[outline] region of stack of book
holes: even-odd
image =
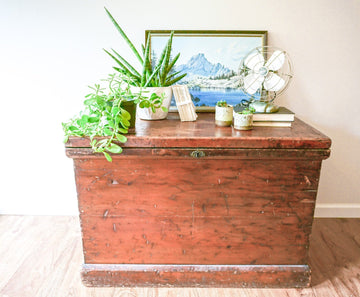
[[[279,111],[275,113],[254,113],[253,116],[253,126],[274,127],[291,127],[295,117],[294,113],[288,109],[284,107],[280,107]]]
[[[180,117],[181,122],[182,121],[194,121],[197,119],[197,115],[195,111],[195,107],[193,102],[192,102],[190,94],[187,86],[185,85],[176,85],[171,87],[173,91],[176,104]]]

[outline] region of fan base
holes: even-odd
[[[276,105],[268,102],[258,101],[254,101],[256,102],[252,102],[249,106],[255,109],[255,112],[264,113],[274,113],[278,111],[279,110],[279,106]]]

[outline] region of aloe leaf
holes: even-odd
[[[181,73],[181,71],[177,71],[177,72],[170,74],[172,75],[167,76],[166,80],[169,81],[170,80],[177,75]]]
[[[140,77],[140,75],[136,69],[130,64],[118,53],[113,49],[112,50],[115,54],[128,69],[134,73],[132,74],[136,74],[135,75]]]
[[[151,70],[151,65],[149,61],[150,45],[150,35],[149,35],[146,43],[145,50],[144,59],[143,70],[141,82],[141,85],[144,86],[144,85],[147,80],[146,74],[149,73],[149,64]]]
[[[170,37],[166,46],[166,51],[165,58],[161,71],[161,75],[160,80],[163,85],[165,82],[165,80],[169,70],[168,68],[170,60],[172,45],[172,41],[174,32],[172,31],[170,35]]]
[[[165,82],[165,86],[169,86],[174,84],[175,83],[180,80],[188,74],[185,73],[169,81],[168,80]]]
[[[140,81],[141,83],[140,77],[133,76],[128,73],[122,69],[117,67],[112,67],[114,70],[120,73],[125,75],[122,79],[127,83],[128,83],[135,86],[140,86]]]
[[[145,47],[142,43],[141,45],[143,56],[145,55]]]
[[[166,53],[167,49],[167,45],[163,50],[161,54],[157,64],[155,68],[158,68],[156,67],[161,66],[164,60]]]
[[[157,66],[157,67],[153,72],[146,82],[143,86],[143,87],[147,87],[151,81],[154,76],[158,73],[161,67],[161,64]]]
[[[135,79],[139,79],[140,78],[139,75],[137,75],[131,72],[122,62],[109,52],[107,50],[103,49],[110,57],[114,59],[114,60],[122,69],[122,73],[131,77]],[[116,68],[115,70],[117,70]]]
[[[110,19],[118,31],[127,43],[133,52],[140,62],[142,64],[143,64],[143,60],[138,52],[130,40],[125,33],[121,28],[113,17],[108,10],[107,10],[105,6],[104,8]]]
[[[178,53],[173,60],[172,60],[168,66],[168,72],[172,71],[170,70],[172,69],[179,58],[180,57],[180,53]]]

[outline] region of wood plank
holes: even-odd
[[[82,278],[85,285],[96,286],[123,286],[127,287],[136,286],[155,287],[168,286],[195,287],[255,287],[277,287],[281,286],[292,287],[305,287],[309,286],[310,276],[310,271],[307,265],[262,266],[226,265],[125,265],[84,264],[82,271]]]
[[[286,149],[286,155],[283,151],[276,149],[232,149],[216,148],[218,149],[200,148],[195,147],[193,148],[176,148],[172,149],[166,148],[124,148],[122,154],[111,154],[113,159],[136,159],[140,157],[143,159],[160,159],[164,160],[171,159],[188,158],[195,159],[191,154],[195,151],[200,151],[205,155],[200,158],[203,159],[235,159],[261,159],[284,160],[291,159],[304,160],[323,160],[329,157],[330,153],[330,149]],[[94,153],[92,149],[88,148],[66,148],[66,155],[71,158],[76,159],[80,158],[93,159],[99,158],[103,160],[103,154],[99,153]]]
[[[320,132],[296,118],[291,128],[256,127],[250,131],[243,131],[235,130],[230,127],[219,127],[215,126],[214,113],[202,113],[196,122],[180,122],[178,114],[171,113],[166,121],[149,121],[137,120],[136,125],[136,133],[132,135],[128,135],[128,140],[124,147],[170,147],[174,148],[179,147],[203,147],[226,148],[309,148],[329,149],[332,141],[326,136]],[[71,137],[65,147],[89,147],[89,139],[76,137]]]
[[[297,216],[300,220],[306,220],[311,223],[319,176],[320,161],[281,161],[274,163],[270,161],[246,160],[225,160],[221,163],[214,160],[201,160],[197,162],[182,160],[168,160],[166,168],[156,160],[114,160],[112,164],[100,166],[105,160],[76,161],[76,178],[80,213],[103,216],[124,215],[167,215],[245,216],[279,217],[288,216]],[[277,174],[282,167],[284,173]]]
[[[111,264],[125,263],[189,264],[289,264],[306,264],[307,259],[308,237],[312,226],[304,226],[300,227],[297,218],[283,218],[276,220],[269,220],[229,217],[230,218],[214,217],[147,217],[129,216],[104,218],[95,216],[81,216],[85,263],[98,264],[104,263]]]

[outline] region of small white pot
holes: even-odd
[[[231,126],[233,119],[233,106],[230,105],[226,107],[215,106],[215,122],[217,126]]]
[[[253,129],[253,114],[240,114],[235,112],[233,113],[234,121],[234,128],[240,130],[249,130]]]
[[[165,97],[163,101],[162,106],[166,107],[169,111],[170,104],[171,104],[172,92],[172,88],[170,87],[149,87],[145,88],[134,88],[137,92],[141,91],[142,96],[149,98],[153,93],[158,94],[156,95],[161,96],[161,94],[165,93]],[[157,108],[155,113],[152,112],[151,108],[140,108],[138,105],[137,110],[137,114],[140,119],[147,120],[159,120],[164,119],[167,117],[168,111],[164,112],[161,108]]]

